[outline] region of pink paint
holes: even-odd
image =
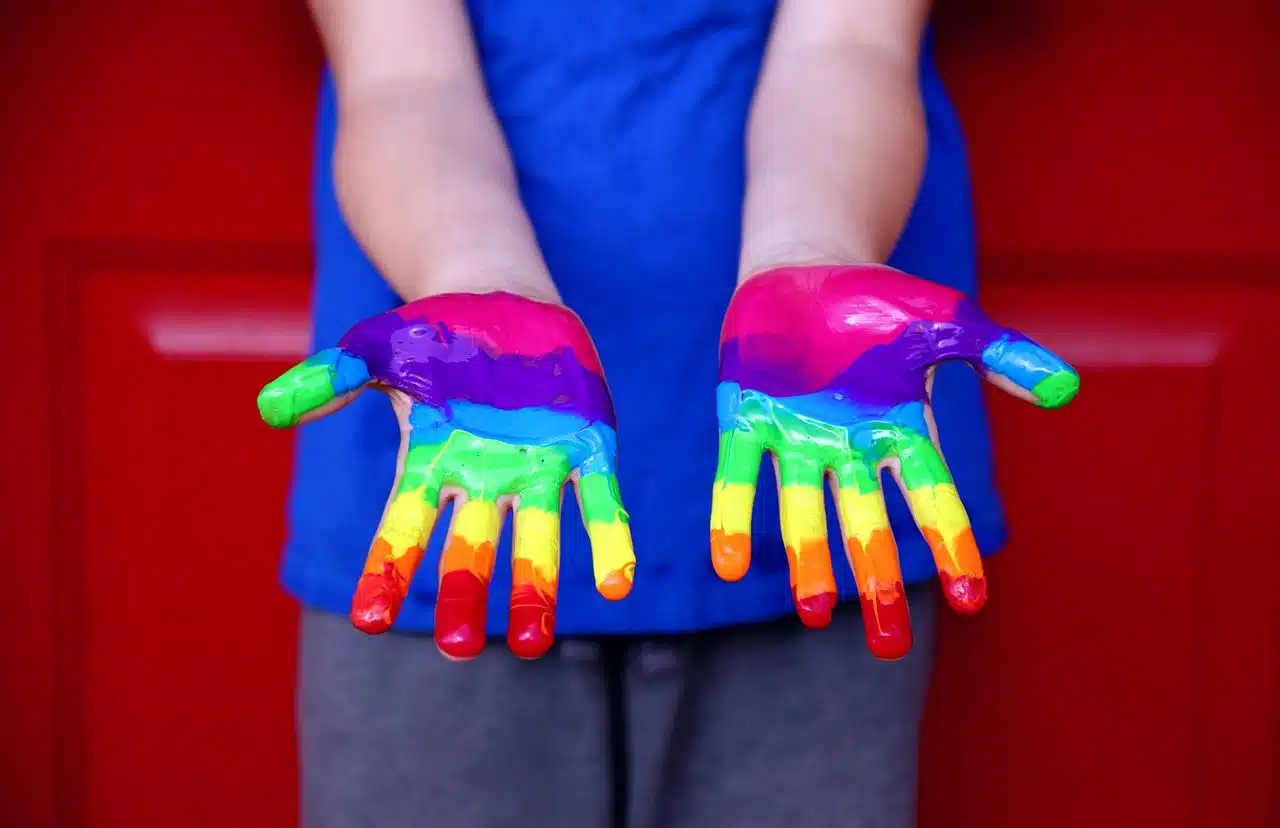
[[[911,280],[911,293],[903,295],[904,273],[883,265],[845,266],[780,268],[751,278],[737,292],[727,314],[721,336],[721,343],[737,342],[751,350],[740,357],[751,362],[776,365],[798,373],[796,385],[813,388],[823,387],[873,347],[894,342],[913,321],[951,322],[964,295],[955,290],[922,280]]]
[[[531,301],[526,298],[503,292],[483,294],[443,294],[403,306],[395,311],[403,320],[415,321],[425,317],[442,322],[454,333],[468,337],[491,353],[537,357],[543,357],[559,349],[568,348],[582,367],[602,377],[603,371],[595,348],[578,316],[563,306]]]

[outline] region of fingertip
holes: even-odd
[[[968,575],[950,576],[944,573],[941,577],[945,594],[949,604],[957,612],[963,614],[973,614],[980,610],[987,600],[988,595],[986,577],[979,575]]]
[[[434,637],[437,647],[443,655],[454,660],[468,660],[479,655],[485,646],[485,627],[487,588],[487,581],[480,578],[476,573],[466,570],[452,570],[444,573],[439,586],[435,614],[435,630]]]
[[[536,617],[519,617],[513,609],[508,628],[507,641],[509,650],[521,659],[532,660],[542,657],[550,650],[554,642],[553,631],[553,623],[541,613]]]
[[[835,607],[837,602],[837,595],[833,592],[824,592],[802,598],[797,597],[795,602],[800,620],[805,627],[812,629],[819,629],[828,627],[832,621]]]
[[[380,634],[390,629],[398,612],[402,600],[401,589],[397,582],[398,574],[392,565],[387,565],[383,572],[372,572],[363,574],[357,584],[350,612],[350,620],[355,627],[363,632],[373,635]]]
[[[275,384],[279,381],[273,381],[260,391],[257,398],[257,406],[260,416],[264,423],[273,428],[287,428],[296,424],[298,417],[293,408],[290,394]]]
[[[1080,378],[1071,366],[1051,351],[1017,332],[1011,332],[1006,336],[995,340],[984,349],[981,357],[982,367],[997,385],[1014,394],[1045,408],[1058,408],[1070,402],[1078,393]]]
[[[485,645],[485,638],[483,634],[476,635],[473,630],[456,628],[451,630],[436,630],[435,641],[438,651],[444,656],[450,660],[459,662],[472,660],[480,655]]]
[[[913,646],[913,640],[908,603],[902,583],[898,582],[869,594],[863,592],[860,596],[868,649],[875,658],[884,661],[895,661],[905,657]]]
[[[633,561],[620,569],[612,571],[604,576],[597,585],[599,593],[609,601],[619,601],[625,599],[631,592],[633,585],[635,565]]]
[[[509,650],[520,658],[528,660],[539,658],[550,650],[554,641],[555,613],[555,600],[550,592],[541,590],[530,584],[517,584],[512,591],[508,620],[507,641]]]
[[[1070,402],[1077,396],[1080,384],[1079,374],[1069,368],[1056,371],[1038,382],[1032,387],[1031,391],[1038,406],[1050,409],[1055,409],[1064,406]]]
[[[735,533],[730,534],[719,530],[711,530],[711,545],[713,569],[722,580],[735,583],[745,577],[750,565],[750,535]]]

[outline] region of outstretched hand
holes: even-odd
[[[288,427],[335,411],[369,385],[389,393],[403,433],[398,476],[354,595],[350,616],[356,627],[373,634],[387,630],[394,622],[444,502],[453,499],[455,511],[441,560],[434,638],[444,655],[457,659],[475,658],[484,646],[488,587],[495,565],[495,552],[506,513],[514,508],[513,578],[507,643],[515,654],[531,659],[546,653],[553,641],[559,565],[561,500],[567,484],[574,484],[591,542],[597,590],[607,599],[618,600],[630,593],[635,564],[628,518],[620,499],[616,477],[616,429],[612,404],[596,351],[580,319],[567,308],[506,293],[440,295],[423,299],[356,324],[334,348],[318,352],[266,386],[257,400],[262,419],[273,427]]]
[[[751,515],[761,457],[770,452],[778,470],[781,527],[798,615],[808,627],[828,625],[838,596],[827,538],[823,484],[832,484],[847,557],[858,585],[870,650],[886,660],[906,655],[912,640],[901,572],[879,479],[886,468],[896,479],[933,554],[949,603],[963,613],[980,609],[987,594],[981,559],[964,509],[938,445],[930,403],[932,370],[944,360],[964,360],[1002,389],[1045,408],[1060,408],[1076,395],[1080,378],[1063,360],[1016,331],[995,323],[961,293],[884,266],[860,266],[783,268],[752,277],[739,288],[730,305],[722,330],[720,382],[717,393],[720,451],[712,502],[711,537],[713,564],[720,577],[732,581],[742,578],[749,568]]]

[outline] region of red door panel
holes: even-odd
[[[1064,412],[1038,413],[996,394],[992,400],[1000,476],[1013,537],[1009,550],[992,563],[992,601],[976,619],[946,618],[927,724],[922,825],[957,828],[997,825],[1075,828],[1080,825],[1265,826],[1277,815],[1269,780],[1280,777],[1275,727],[1280,618],[1273,595],[1280,571],[1274,539],[1257,518],[1275,507],[1266,475],[1280,460],[1264,411],[1273,394],[1257,370],[1280,359],[1280,345],[1271,334],[1280,320],[1280,293],[1271,281],[1280,258],[1102,254],[992,257],[986,297],[994,312],[1055,348],[1082,370],[1082,395]],[[1210,287],[1202,279],[1209,271],[1220,281]]]
[[[252,401],[263,377],[296,361],[307,347],[305,251],[252,246],[228,249],[180,245],[161,250],[116,245],[103,248],[74,246],[59,256],[51,364],[72,366],[55,388],[58,523],[54,537],[61,703],[56,713],[65,727],[57,792],[70,823],[99,827],[174,824],[216,827],[243,824],[282,826],[295,822],[291,717],[295,610],[274,583],[283,531],[282,495],[287,483],[289,442],[261,427]]]

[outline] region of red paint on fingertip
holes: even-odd
[[[482,652],[485,644],[485,623],[488,583],[469,570],[446,571],[441,578],[435,612],[435,643],[444,655],[457,660],[473,659]]]
[[[905,656],[914,644],[910,620],[909,607],[903,586],[899,583],[870,596],[863,593],[860,597],[868,648],[875,657],[882,660],[896,660]]]
[[[941,579],[947,599],[952,608],[958,612],[965,614],[976,613],[985,603],[987,599],[987,587],[986,578],[982,576],[961,575],[953,577],[943,573]]]
[[[833,592],[826,592],[802,598],[795,596],[795,602],[800,620],[804,626],[813,629],[821,629],[830,625],[837,602],[837,595]]]
[[[368,634],[380,634],[390,629],[398,613],[404,597],[406,582],[391,562],[384,562],[382,571],[365,573],[358,581],[351,607],[350,618],[355,627]]]
[[[513,587],[509,617],[507,639],[509,649],[520,658],[535,659],[545,655],[550,649],[554,640],[555,600],[532,585],[525,584]]]

